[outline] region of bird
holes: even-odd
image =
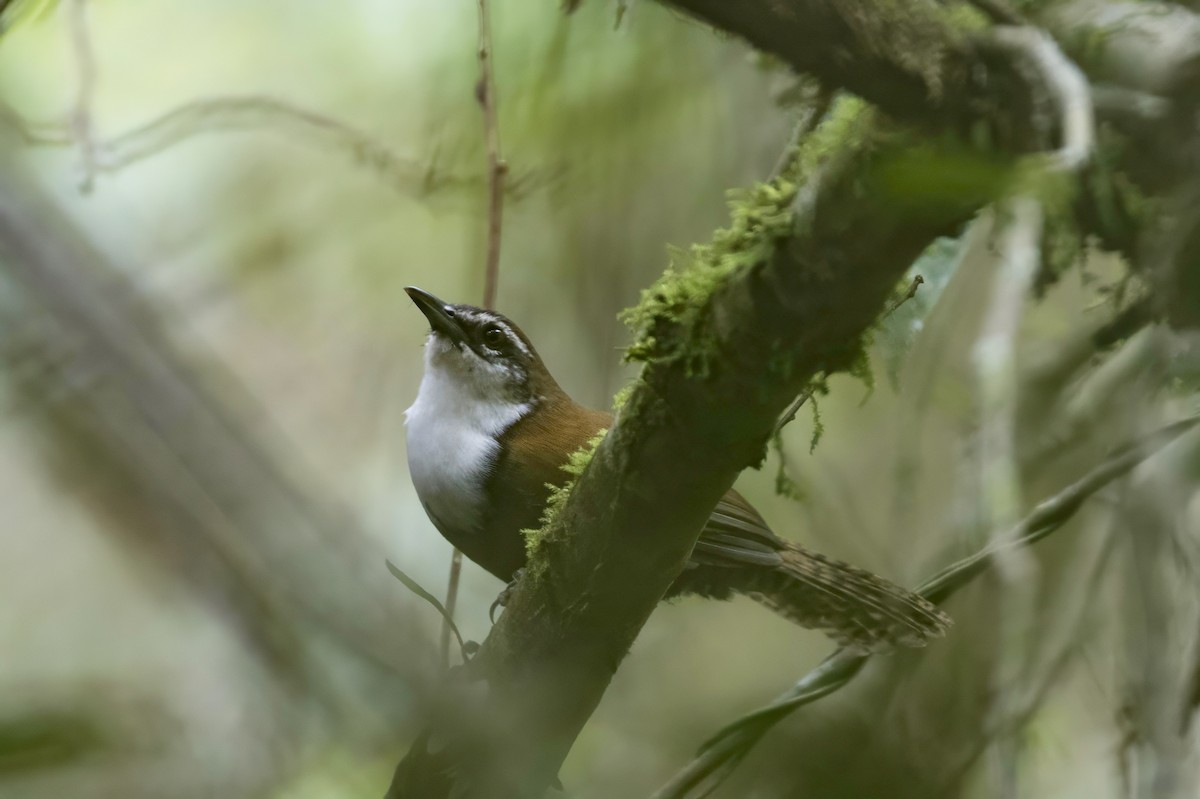
[[[422,377],[413,404],[405,412],[408,466],[415,491],[429,519],[440,534],[472,561],[506,583],[517,578],[527,559],[523,530],[537,528],[551,487],[563,485],[570,476],[561,468],[575,451],[613,424],[611,414],[577,404],[554,379],[529,338],[512,320],[495,311],[465,304],[450,304],[412,285],[404,290],[429,322]],[[777,536],[750,503],[732,488],[718,502],[702,530],[686,565],[663,598],[694,594],[717,600],[746,595],[801,626],[822,631],[841,646],[862,654],[923,645],[946,632],[951,619],[928,600],[864,569],[825,556]]]

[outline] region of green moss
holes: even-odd
[[[607,429],[602,429],[581,447],[570,455],[567,462],[559,467],[569,475],[569,479],[561,486],[547,484],[549,495],[540,519],[540,526],[536,529],[525,529],[520,532],[524,535],[527,558],[526,577],[539,575],[544,567],[544,558],[540,557],[544,546],[554,539],[552,531],[558,517],[566,503],[577,479],[584,471],[594,455],[596,449],[607,433]]]
[[[792,229],[791,203],[796,191],[794,183],[782,180],[758,185],[742,194],[733,194],[730,205],[732,223],[729,228],[717,231],[709,244],[695,245],[687,252],[673,251],[667,271],[656,283],[644,292],[640,304],[621,316],[637,333],[625,356],[628,361],[683,360],[689,374],[704,376],[709,374],[715,353],[702,334],[710,297],[734,275],[770,257],[778,240],[790,234]],[[665,322],[677,327],[668,335],[663,330]]]
[[[771,441],[776,451],[778,459],[774,486],[776,494],[797,501],[803,501],[808,497],[802,486],[787,472],[786,455],[781,431],[777,431]]]
[[[633,392],[636,382],[632,382],[619,390],[614,397],[612,403],[612,411],[614,416],[620,413],[624,408]]]
[[[812,415],[813,427],[810,442],[809,454],[813,453],[824,434],[825,429],[819,410],[819,404],[817,400],[817,392],[814,392],[809,401],[812,411]]]
[[[819,166],[831,157],[836,149],[857,149],[866,145],[873,127],[874,117],[866,103],[859,98],[844,96],[834,103],[823,123],[809,136],[799,143],[795,149],[793,159],[783,171],[783,177],[798,185],[803,183]]]
[[[668,268],[655,284],[643,292],[639,304],[623,312],[622,320],[634,330],[634,341],[625,354],[625,360],[681,362],[690,376],[709,376],[720,357],[716,345],[707,333],[710,298],[735,276],[770,259],[781,241],[795,233],[793,205],[799,185],[838,148],[861,146],[870,133],[870,116],[861,100],[846,97],[835,104],[824,123],[797,146],[779,177],[746,190],[731,193],[729,227],[716,231],[709,243],[672,251]]]

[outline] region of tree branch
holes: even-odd
[[[1015,65],[962,25],[945,6],[937,3],[890,3],[871,0],[745,0],[733,4],[722,0],[661,0],[667,4],[717,28],[742,37],[757,48],[777,56],[798,71],[816,76],[829,89],[845,89],[869,101],[896,119],[924,127],[967,133],[972,125],[984,120],[1001,141],[1001,147],[1012,150],[1030,149],[1029,131],[1011,123],[1026,116],[1030,91]]]

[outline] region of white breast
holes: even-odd
[[[407,455],[412,482],[423,505],[442,530],[466,533],[477,531],[483,519],[484,485],[488,469],[498,454],[497,436],[523,416],[530,406],[476,393],[449,371],[434,367],[428,363],[415,402],[405,413],[407,436]]]

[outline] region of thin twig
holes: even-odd
[[[502,155],[497,109],[498,101],[494,76],[490,8],[488,0],[478,0],[478,45],[477,54],[480,71],[475,93],[482,110],[488,167],[488,184],[487,244],[485,264],[485,278],[482,304],[484,308],[494,308],[498,284],[505,180],[508,169]],[[452,553],[445,606],[447,611],[446,623],[442,627],[441,648],[443,662],[449,662],[450,621],[455,613],[462,566],[462,553],[456,547]]]
[[[478,0],[479,28],[478,55],[480,75],[476,90],[476,96],[482,108],[487,152],[489,181],[488,232],[483,306],[490,309],[494,307],[499,274],[504,188],[508,168],[502,154],[498,118],[498,99],[494,77],[490,9],[488,0]]]
[[[454,547],[452,554],[447,589],[440,643],[440,657],[444,666],[449,666],[449,655],[450,637],[454,627],[453,622],[456,606],[462,566],[462,552]]]
[[[696,757],[653,795],[652,799],[690,799],[704,794],[700,791],[723,779],[769,729],[796,709],[840,689],[857,675],[869,657],[839,649],[773,702],[744,716],[722,729],[703,744]],[[1040,503],[1005,538],[1009,543],[989,547],[949,566],[924,582],[916,591],[932,602],[941,603],[990,568],[1000,550],[1006,547],[1029,546],[1062,527],[1079,509],[1085,500],[1200,423],[1199,416],[1185,419],[1167,426],[1130,445],[1119,449],[1088,474],[1053,497]]]
[[[79,188],[85,192],[90,191],[93,185],[96,168],[96,147],[94,139],[91,112],[97,77],[95,53],[91,42],[87,16],[87,0],[70,0],[67,10],[72,47],[76,60],[76,71],[78,83],[75,102],[70,117],[70,125],[73,137],[80,151],[82,172]]]
[[[441,189],[479,186],[487,179],[482,176],[453,173],[396,152],[368,134],[337,119],[272,97],[256,95],[234,95],[193,99],[115,137],[94,143],[94,171],[99,174],[112,174],[161,153],[196,135],[216,133],[271,132],[287,137],[288,141],[339,151],[355,163],[372,171],[393,187],[411,195],[424,196]],[[0,104],[0,124],[13,131],[22,142],[30,146],[65,147],[73,145],[76,139],[69,126],[30,122],[7,105]],[[554,171],[525,172],[505,182],[505,191],[509,198],[517,198],[554,180]]]
[[[881,315],[879,319],[880,322],[887,318],[905,303],[913,298],[916,294],[920,286],[924,284],[924,279],[922,275],[918,274],[913,277],[908,287],[903,294],[890,303]]]
[[[454,622],[452,616],[447,608],[417,582],[388,560],[386,565],[391,574],[413,593],[433,607],[442,618],[445,626],[449,628],[460,648],[460,655],[464,663],[468,660],[473,642],[465,642]]]

